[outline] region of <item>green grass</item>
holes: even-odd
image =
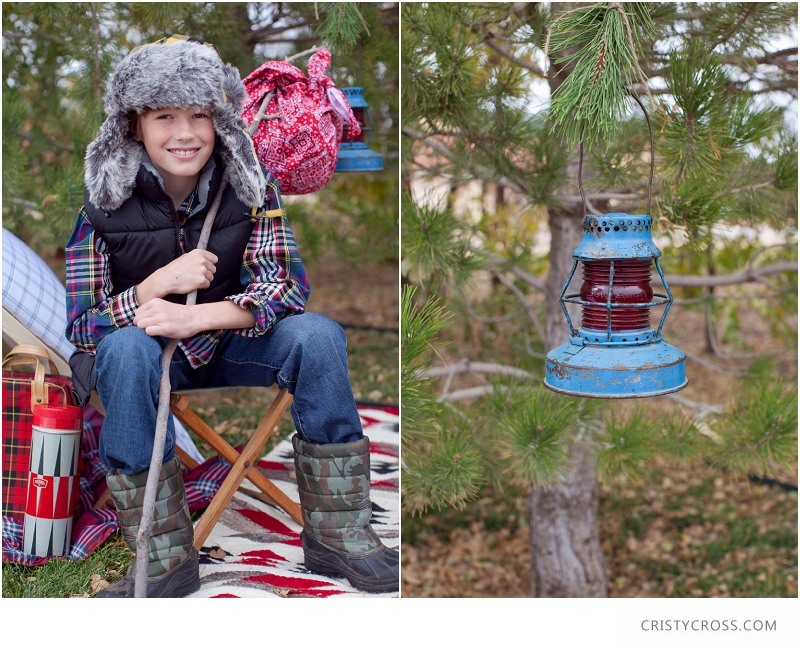
[[[91,597],[95,592],[92,586],[92,577],[96,576],[110,583],[116,582],[124,576],[133,557],[120,535],[114,535],[84,561],[72,561],[57,559],[38,567],[30,567],[8,563],[3,563],[2,598],[43,598],[66,597]]]

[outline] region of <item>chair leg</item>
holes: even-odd
[[[191,470],[199,466],[199,463],[192,457],[180,447],[176,443],[175,450],[176,454],[179,458],[182,464],[187,468]]]
[[[245,476],[267,495],[276,501],[293,520],[302,525],[302,514],[298,506],[254,466],[260,451],[273,432],[279,419],[291,403],[292,397],[283,389],[273,402],[242,453],[238,454],[236,450],[188,408],[189,400],[184,396],[172,394],[171,403],[173,412],[182,423],[193,430],[234,466],[195,528],[195,547],[200,549]]]

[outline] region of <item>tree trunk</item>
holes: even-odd
[[[608,592],[606,569],[600,542],[597,518],[598,504],[598,487],[595,469],[596,460],[591,445],[590,433],[569,446],[569,465],[561,482],[548,488],[536,488],[529,493],[530,553],[530,588],[533,597],[606,597]],[[573,265],[572,253],[582,237],[582,209],[579,205],[573,213],[550,210],[549,223],[552,239],[550,254],[550,267],[546,282],[546,349],[550,350],[566,341],[568,329],[559,301],[559,296]],[[578,272],[568,292],[576,293],[581,282]],[[579,313],[573,313],[574,306],[570,305],[570,314],[574,324],[578,324]]]
[[[597,515],[598,509],[598,485],[596,475],[596,462],[590,434],[586,434],[568,447],[569,463],[561,482],[548,488],[534,488],[529,495],[530,553],[530,594],[535,597],[607,597],[608,583],[605,563],[600,543]],[[573,264],[572,253],[582,238],[582,206],[578,205],[571,211],[550,209],[548,220],[551,236],[551,243],[545,299],[546,314],[545,329],[545,347],[548,351],[567,341],[568,329],[559,301],[559,297]],[[551,94],[564,81],[569,71],[554,66],[550,80]],[[570,315],[574,325],[579,326],[577,306],[570,305]],[[580,277],[574,277],[568,293],[577,293],[581,282]],[[551,6],[552,16],[559,12],[558,2]]]

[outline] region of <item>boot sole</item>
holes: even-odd
[[[328,565],[318,564],[311,560],[305,558],[304,563],[305,567],[310,571],[317,574],[338,578],[346,579],[358,590],[370,593],[383,593],[397,591],[396,584],[388,585],[376,582],[372,583],[354,578],[335,568]]]
[[[182,598],[191,594],[200,589],[201,585],[199,577],[199,564],[197,551],[192,549],[189,559],[182,565],[161,577],[148,579],[148,598]],[[94,598],[134,598],[135,581],[132,577],[127,576],[119,582],[97,593]],[[154,591],[159,591],[158,595],[149,595]]]
[[[346,560],[339,558],[337,551],[325,547],[323,551],[326,558],[333,558],[334,562],[332,562],[310,549],[310,545],[304,541],[303,547],[304,553],[304,565],[308,570],[318,574],[346,579],[358,590],[370,593],[383,593],[399,591],[399,578],[393,578],[389,581],[385,580],[370,580],[363,576],[353,575],[348,571]],[[318,545],[322,546],[318,541]]]

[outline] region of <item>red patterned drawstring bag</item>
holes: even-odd
[[[268,61],[244,79],[247,95],[242,116],[250,125],[261,109],[265,114],[253,135],[253,139],[258,157],[267,170],[278,178],[282,194],[305,194],[319,190],[330,180],[338,160],[338,151],[342,138],[343,125],[346,119],[352,136],[359,136],[361,128],[343,94],[324,73],[329,66],[331,58],[327,49],[323,48],[313,54],[308,61],[308,78],[298,68],[285,61]],[[261,108],[266,97],[267,107]]]

